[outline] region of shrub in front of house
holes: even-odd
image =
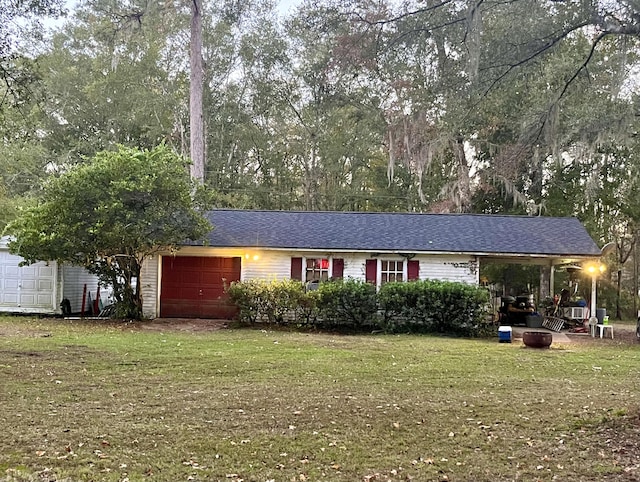
[[[261,297],[263,290],[262,286],[264,282],[260,280],[249,280],[243,281],[232,282],[226,289],[229,299],[238,309],[238,316],[240,321],[247,323],[253,323],[259,320],[261,309]]]
[[[486,305],[488,301],[488,292],[483,288],[463,283],[431,280],[423,280],[405,283],[387,283],[382,286],[378,294],[379,303],[386,329],[391,332],[428,332],[447,333],[468,336],[476,336],[480,334],[484,325]]]
[[[295,321],[296,310],[305,293],[303,285],[298,281],[288,280],[274,280],[269,282],[265,282],[262,292],[261,301],[263,314],[270,323],[284,324],[288,322]]]
[[[319,304],[319,292],[316,290],[304,290],[303,295],[299,298],[298,305],[295,312],[295,319],[297,324],[302,325],[310,325],[317,326],[318,322]]]
[[[435,291],[427,288],[428,282],[416,281],[411,283],[401,282],[390,282],[383,285],[378,293],[379,305],[386,329],[391,332],[405,331],[418,332],[428,332],[435,331],[436,320],[432,316],[439,302],[438,298],[430,300]],[[434,309],[424,309],[429,305]]]
[[[306,290],[301,281],[287,280],[253,280],[233,282],[227,289],[230,299],[239,309],[239,318],[241,322],[307,325],[330,329],[369,330],[383,327],[390,332],[445,333],[467,336],[479,336],[482,332],[488,293],[482,288],[462,283],[426,280],[409,282],[385,283],[377,294],[374,285],[354,279],[339,279],[320,283],[316,290]]]
[[[240,321],[247,323],[264,322],[277,324],[294,323],[314,323],[316,314],[316,301],[317,295],[312,292],[307,292],[300,281],[286,279],[284,280],[250,280],[233,282],[227,289],[230,301],[238,307]]]
[[[375,286],[369,283],[352,279],[337,279],[319,284],[318,291],[318,324],[328,328],[345,328],[354,329],[375,328],[379,327],[378,306]]]
[[[333,280],[321,283],[316,290],[307,290],[301,282],[293,280],[253,280],[233,282],[227,289],[230,301],[238,307],[240,321],[247,323],[261,322],[266,323],[308,325],[324,328],[368,329],[379,326],[377,311],[377,299],[375,287],[367,283],[351,279],[349,280]]]

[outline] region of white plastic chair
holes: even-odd
[[[603,338],[603,334],[605,333],[607,329],[609,329],[611,334],[611,338],[614,339],[613,328],[613,326],[609,324],[600,324],[596,326],[598,326],[600,334],[600,338]]]

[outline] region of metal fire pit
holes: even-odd
[[[539,331],[525,331],[523,334],[523,343],[527,346],[533,348],[547,348],[551,346],[552,340],[552,333],[545,332]]]

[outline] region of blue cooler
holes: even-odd
[[[512,327],[510,326],[500,326],[498,329],[499,342],[502,343],[511,343],[512,339]]]

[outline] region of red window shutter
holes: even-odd
[[[339,259],[334,258],[333,260],[333,264],[332,277],[335,278],[343,278],[344,266],[344,259],[337,258]]]
[[[408,261],[407,270],[407,277],[409,281],[414,280],[418,280],[419,278],[419,261],[417,260],[410,260]]]
[[[377,259],[367,259],[366,262],[365,278],[368,283],[376,284],[377,279]]]
[[[291,258],[291,279],[294,280],[302,280],[302,258],[300,257],[293,257],[295,258]]]

